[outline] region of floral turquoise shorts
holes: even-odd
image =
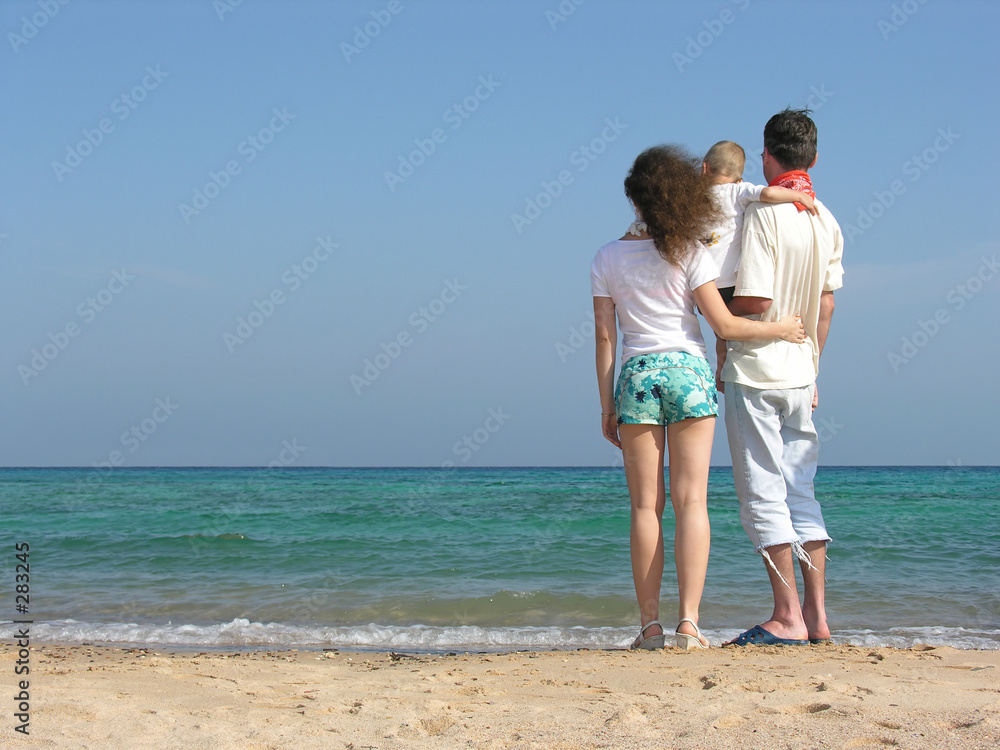
[[[686,352],[675,351],[630,357],[625,363],[618,378],[615,395],[618,414],[618,424],[671,424],[686,419],[718,415],[718,409],[714,375],[706,359]]]

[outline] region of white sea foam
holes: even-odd
[[[634,634],[630,628],[561,628],[557,627],[487,628],[472,626],[445,627],[368,625],[340,627],[312,627],[273,623],[261,623],[239,618],[230,622],[207,625],[180,624],[92,623],[69,620],[36,623],[32,628],[32,637],[36,642],[134,644],[225,647],[267,646],[276,647],[329,647],[384,650],[448,651],[455,650],[500,651],[524,649],[579,648],[613,648],[627,645]]]
[[[205,625],[183,624],[89,623],[69,619],[35,623],[30,631],[34,642],[63,643],[92,643],[222,648],[240,647],[311,648],[333,647],[345,649],[442,652],[453,651],[500,651],[566,649],[603,649],[627,647],[635,635],[636,628],[604,627],[493,627],[459,626],[454,627],[365,625],[336,627],[308,627],[273,622],[261,623],[239,618],[230,622]],[[1000,630],[924,627],[898,628],[883,632],[853,630],[836,632],[834,642],[861,646],[906,648],[919,643],[965,649],[1000,650]],[[739,630],[721,629],[704,631],[714,646],[739,635]],[[14,634],[10,622],[0,624],[0,630]]]

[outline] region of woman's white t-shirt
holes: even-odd
[[[718,269],[709,254],[699,242],[679,266],[675,266],[664,259],[650,240],[616,240],[602,247],[594,259],[591,270],[592,294],[596,297],[610,297],[614,302],[623,339],[622,363],[632,356],[673,351],[684,351],[700,357],[706,357],[706,348],[695,312],[694,289],[718,278]]]

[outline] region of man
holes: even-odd
[[[725,383],[726,422],[742,524],[765,563],[773,592],[774,609],[770,619],[731,642],[736,645],[761,644],[801,645],[830,639],[825,610],[825,567],[828,536],[812,486],[818,459],[818,442],[811,411],[819,404],[815,383],[834,308],[833,292],[842,286],[843,237],[835,218],[818,200],[816,216],[795,204],[753,204],[745,214],[742,253],[731,310],[736,315],[759,315],[761,320],[777,320],[785,314],[801,314],[809,339],[804,345],[782,341],[730,342],[721,380]],[[793,188],[814,197],[808,170],[817,163],[817,129],[806,110],[784,110],[770,119],[764,129],[763,171],[768,184]],[[806,593],[800,606],[794,568],[795,557],[799,560]]]

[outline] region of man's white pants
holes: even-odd
[[[725,418],[742,525],[757,550],[770,562],[767,547],[789,543],[800,560],[810,560],[801,545],[811,541],[829,541],[820,506],[816,500],[813,485],[818,459],[818,437],[812,422],[813,386],[775,390],[760,390],[727,381],[725,385]]]

